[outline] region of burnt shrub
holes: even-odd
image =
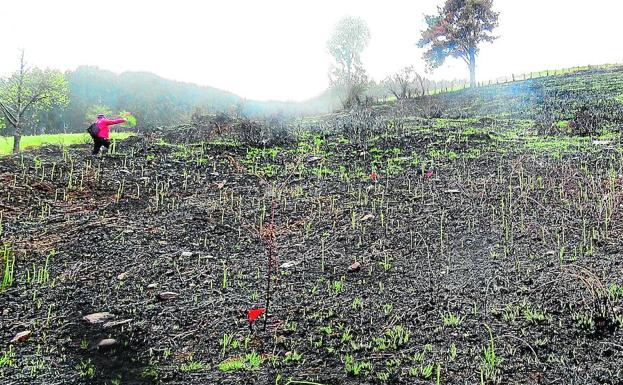
[[[575,111],[575,118],[570,122],[569,126],[571,134],[584,136],[595,135],[603,128],[615,126],[620,130],[621,124],[623,124],[623,105],[617,101],[612,99],[594,100],[581,106]]]
[[[443,117],[443,109],[440,102],[429,96],[421,97],[416,104],[416,106],[420,115],[421,116],[428,119],[435,119]]]
[[[256,146],[281,146],[295,142],[292,127],[281,119],[252,120],[244,118],[238,119],[233,123],[232,129],[234,137],[245,145]]]

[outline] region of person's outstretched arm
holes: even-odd
[[[103,119],[104,124],[109,125],[120,124],[126,122],[126,119],[124,118],[120,118],[116,119]]]

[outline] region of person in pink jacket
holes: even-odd
[[[95,123],[98,129],[97,135],[94,135],[93,138],[94,142],[93,155],[98,155],[102,146],[108,150],[110,146],[109,134],[111,125],[120,124],[126,122],[126,119],[122,118],[114,119],[107,119],[103,114],[99,114]]]

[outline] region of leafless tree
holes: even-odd
[[[10,125],[14,126],[14,136],[13,153],[19,152],[23,126],[27,117],[26,112],[32,109],[47,109],[54,105],[66,105],[68,101],[69,88],[63,74],[59,71],[47,70],[41,70],[37,68],[27,68],[24,58],[24,52],[22,49],[19,69],[8,78],[0,78],[0,110]]]
[[[425,85],[426,79],[416,72],[413,66],[406,66],[395,74],[385,79],[384,83],[389,92],[394,95],[398,99],[408,99],[424,95],[426,90]]]

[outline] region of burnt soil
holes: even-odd
[[[88,157],[89,146],[49,147],[0,160],[0,197],[2,264],[15,258],[13,283],[0,293],[0,382],[4,384],[332,384],[394,383],[623,384],[623,260],[621,213],[623,155],[619,144],[607,146],[584,141],[581,149],[569,148],[552,153],[526,148],[524,139],[493,136],[517,125],[511,121],[468,132],[474,121],[434,120],[382,133],[363,146],[335,134],[307,134],[290,146],[270,150],[216,141],[180,146],[169,136],[166,143],[155,138],[135,137],[119,143],[115,153],[99,158]],[[262,315],[250,331],[246,311],[264,306],[270,238],[275,240],[274,276],[266,332]],[[110,312],[121,325],[88,324],[82,317],[94,312]],[[16,333],[31,329],[32,335],[26,342],[8,343]],[[104,337],[119,341],[110,352],[96,348]],[[161,301],[157,294],[170,291],[180,296]],[[257,352],[260,366],[253,368],[247,357]],[[225,363],[242,362],[237,370],[230,370]],[[348,271],[355,260],[361,264],[359,271]],[[356,374],[352,362],[363,364]],[[275,221],[271,232],[272,202]]]

